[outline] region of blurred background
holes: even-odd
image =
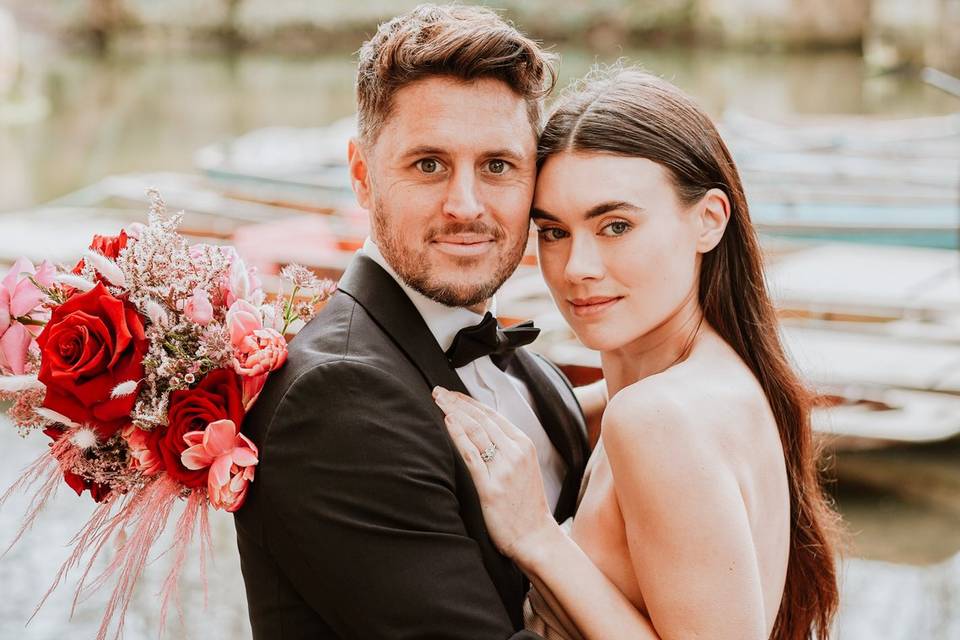
[[[845,640],[960,639],[960,34],[960,0],[680,0],[638,1],[502,0],[491,4],[561,56],[560,87],[596,65],[624,58],[668,79],[695,97],[717,121],[737,161],[767,256],[769,281],[782,316],[784,338],[795,362],[820,395],[815,425],[825,446],[822,468],[851,534],[843,565],[842,608],[833,636]],[[366,214],[354,205],[344,167],[346,141],[353,131],[355,52],[381,21],[418,4],[404,1],[334,2],[319,0],[0,0],[0,273],[19,256],[68,262],[84,249],[93,233],[112,234],[131,221],[146,219],[146,187],[158,186],[172,209],[186,209],[184,233],[207,242],[231,242],[262,271],[268,288],[280,266],[296,261],[335,278],[366,235]],[[95,637],[105,599],[96,596],[80,604],[72,621],[70,577],[27,627],[23,627],[67,554],[69,539],[93,509],[65,488],[23,541],[0,560],[0,638]],[[231,517],[214,513],[215,550],[206,609],[198,567],[188,566],[182,582],[183,621],[173,614],[162,637],[246,638],[250,635]],[[537,346],[582,381],[596,375],[597,356],[578,346],[547,298],[531,255],[501,293],[500,308],[512,317],[535,318],[546,331]],[[157,594],[169,563],[163,556],[149,566],[127,618],[126,638],[157,638]],[[39,436],[23,439],[0,417],[1,488],[45,448]],[[27,497],[15,495],[0,511],[0,546],[14,538]]]

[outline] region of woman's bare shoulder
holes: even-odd
[[[732,366],[719,371],[695,362],[688,362],[632,384],[612,397],[603,415],[602,434],[608,446],[615,442],[632,449],[636,456],[678,455],[680,459],[697,458],[696,452],[708,452],[714,462],[723,462],[723,451],[741,447],[737,444],[751,431],[748,423],[759,422],[752,417],[765,412],[765,399],[759,386],[749,373]]]
[[[701,446],[706,419],[702,415],[701,403],[691,398],[690,393],[684,392],[682,376],[659,374],[637,382],[623,389],[611,398],[603,416],[601,431],[605,446],[631,450],[634,456],[668,456],[675,452],[689,451],[691,446]]]

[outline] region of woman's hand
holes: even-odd
[[[496,412],[468,396],[438,387],[433,390],[433,398],[446,416],[445,422],[452,439],[464,460],[477,488],[485,521],[492,540],[500,552],[522,565],[544,545],[548,537],[561,531],[553,517],[547,504],[535,446],[525,434]]]

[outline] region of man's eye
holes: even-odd
[[[429,174],[433,174],[439,172],[441,165],[436,159],[428,158],[417,161],[416,166],[422,173]]]
[[[491,160],[488,164],[488,169],[491,173],[496,174],[500,174],[505,173],[508,167],[506,162],[502,160],[497,159]]]

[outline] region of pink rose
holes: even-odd
[[[214,312],[209,295],[202,287],[196,287],[191,297],[187,299],[184,308],[184,313],[187,318],[200,325],[207,325],[212,321]]]
[[[41,306],[47,296],[31,279],[36,280],[41,286],[48,287],[52,285],[55,272],[53,266],[46,262],[35,268],[32,262],[26,258],[19,258],[0,283],[0,372],[11,372],[17,375],[25,374],[27,357],[35,336],[42,328],[27,321],[43,322],[49,319],[49,311]]]
[[[209,423],[203,431],[194,431],[184,434],[183,439],[190,446],[181,453],[181,462],[188,469],[196,471],[209,467],[208,480],[208,495],[211,505],[215,508],[233,512],[239,509],[245,501],[248,483],[254,480],[255,467],[258,463],[258,449],[245,435],[240,433],[235,422],[226,418]]]
[[[239,348],[235,348],[235,356],[233,362],[235,371],[242,376],[251,377],[259,376],[277,370],[285,363],[287,356],[287,343],[283,336],[277,331],[271,328],[255,329],[251,334],[245,336]]]

